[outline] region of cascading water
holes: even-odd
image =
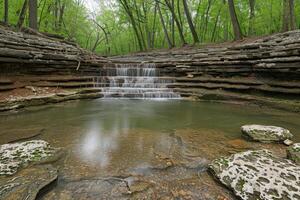
[[[160,76],[159,71],[154,64],[119,64],[114,67],[106,70],[106,76],[102,76],[98,81],[97,86],[102,88],[102,93],[104,94],[104,98],[135,98],[150,99],[154,98],[165,99],[176,99],[180,98],[180,95],[173,92],[173,90],[167,87],[168,84],[172,84],[175,80],[173,78]]]

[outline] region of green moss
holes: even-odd
[[[241,192],[243,192],[243,189],[246,182],[244,179],[239,179],[236,185],[236,189]]]

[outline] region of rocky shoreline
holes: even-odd
[[[86,99],[95,99],[103,97],[99,89],[92,89],[86,88],[88,89],[84,89],[72,91],[64,91],[57,93],[53,93],[41,95],[34,95],[22,97],[14,98],[2,101],[0,101],[0,112],[8,111],[12,110],[16,110],[27,107],[35,106],[39,106],[58,103],[75,100]]]
[[[276,156],[270,151],[265,149],[253,150],[242,150],[229,156],[217,158],[208,164],[202,160],[196,160],[196,162],[178,162],[169,157],[157,154],[155,158],[155,167],[150,171],[161,171],[183,168],[187,170],[200,170],[200,173],[207,166],[213,177],[227,188],[234,192],[237,197],[244,200],[259,199],[263,200],[280,199],[287,199],[291,200],[300,199],[300,180],[299,173],[300,169],[299,160],[300,144],[298,143],[287,148],[288,159]],[[58,169],[51,164],[60,158],[59,149],[51,147],[48,143],[42,140],[28,140],[30,141],[0,145],[0,195],[5,198],[12,199],[35,199],[41,191],[48,187],[58,179]],[[132,175],[133,177],[123,175],[109,177],[89,180],[81,180],[68,183],[68,189],[87,186],[94,181],[105,185],[105,182],[114,182],[118,183],[113,190],[113,195],[120,197],[124,195],[128,197],[132,195],[146,192],[157,184],[138,176],[136,177]],[[274,127],[258,125],[248,125],[242,128],[243,134],[253,134],[253,130],[265,138],[270,137],[269,142],[279,142],[274,139],[274,134],[283,139],[289,138],[292,139],[292,134],[287,130],[280,127]],[[181,191],[174,196],[188,197],[191,194]],[[50,199],[58,197],[55,193],[45,195]],[[218,199],[226,199],[226,197],[218,197]],[[261,141],[265,143],[266,139]]]

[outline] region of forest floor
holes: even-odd
[[[212,43],[204,43],[192,44],[188,44],[178,47],[168,48],[164,48],[156,49],[158,48],[153,49],[149,49],[145,51],[139,51],[126,54],[122,55],[115,55],[111,57],[117,56],[115,57],[122,56],[128,56],[137,54],[142,53],[153,53],[179,51],[185,51],[198,49],[207,48],[216,48],[233,46],[245,44],[254,42],[257,40],[267,38],[274,35],[279,34],[277,33],[273,33],[275,34],[260,36],[251,36],[245,37],[241,40],[231,41],[218,42]]]

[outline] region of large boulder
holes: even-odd
[[[289,159],[290,159],[296,163],[300,165],[300,143],[297,143],[287,149],[287,154]]]
[[[6,144],[0,146],[0,176],[4,176],[11,175],[15,174],[21,167],[26,167],[29,163],[40,162],[45,162],[52,159],[57,156],[59,149],[51,147],[46,141],[40,140],[34,140],[30,141],[22,142],[18,143]]]
[[[292,139],[293,135],[291,134],[289,130],[279,127],[273,126],[253,125],[246,125],[241,127],[241,132],[242,130],[243,135],[252,140],[266,143],[277,142],[283,142],[288,139]]]
[[[209,166],[209,168],[212,173],[219,181],[230,189],[239,197],[244,200],[267,200],[278,199],[293,200],[300,199],[300,167],[289,160],[275,157],[268,150],[257,150],[255,151],[248,151],[232,155],[229,157],[225,157],[214,160]]]

